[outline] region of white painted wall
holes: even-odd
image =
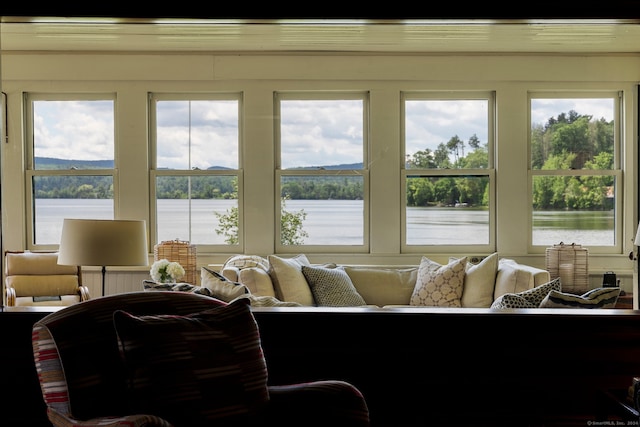
[[[25,249],[24,155],[22,93],[30,92],[116,92],[118,101],[118,161],[121,166],[121,198],[117,204],[117,217],[148,219],[147,92],[240,91],[244,93],[244,157],[246,232],[245,253],[264,255],[273,253],[274,165],[272,106],[274,91],[342,90],[371,91],[371,158],[378,163],[372,173],[370,254],[336,253],[310,255],[312,262],[333,262],[359,264],[417,264],[422,254],[400,254],[400,201],[389,199],[388,194],[397,194],[400,183],[400,164],[387,159],[397,159],[400,152],[400,91],[495,90],[497,97],[497,182],[499,231],[496,242],[499,255],[544,268],[544,253],[528,253],[526,233],[528,228],[527,177],[527,92],[531,90],[614,90],[624,92],[624,117],[627,124],[624,137],[623,228],[623,248],[618,254],[590,254],[589,264],[593,283],[598,283],[604,271],[614,270],[622,277],[632,277],[634,265],[628,258],[638,221],[637,214],[637,84],[640,80],[640,56],[636,55],[323,55],[215,54],[109,53],[87,52],[73,53],[5,52],[1,64],[2,89],[8,96],[8,142],[1,145],[2,165],[2,232],[5,249]],[[132,276],[121,281],[110,277],[108,288],[116,292],[135,288],[139,279],[149,271],[141,269],[139,274],[128,271],[120,274]],[[222,263],[231,253],[199,253],[197,264]],[[428,256],[443,262],[452,254],[436,253]],[[632,279],[623,281],[624,287],[631,286]]]

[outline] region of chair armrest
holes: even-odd
[[[93,427],[97,426],[104,427],[174,427],[171,423],[157,416],[142,414],[135,414],[119,417],[103,417],[86,420],[79,420],[65,415],[51,407],[47,407],[47,415],[54,427]]]
[[[80,301],[86,301],[90,299],[90,295],[89,288],[86,286],[82,285],[78,287],[78,292],[80,296]]]
[[[299,426],[302,419],[306,420],[305,427],[345,426],[356,427],[366,427],[370,425],[369,411],[364,396],[355,386],[347,382],[338,380],[324,380],[288,385],[269,386],[270,400],[268,410],[268,421],[265,425],[277,425],[281,427],[288,427]]]
[[[16,293],[14,288],[7,288],[6,291],[6,302],[7,306],[15,306],[16,302]]]

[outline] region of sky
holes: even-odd
[[[186,169],[219,166],[238,169],[238,105],[236,101],[168,101],[158,103],[158,167]],[[319,166],[363,162],[363,100],[305,101],[283,100],[281,111],[282,168],[301,166]],[[38,101],[34,110],[35,156],[83,160],[114,159],[114,101],[67,101],[62,104],[57,101]],[[411,154],[427,148],[433,150],[456,135],[466,143],[474,133],[484,145],[487,141],[488,113],[487,101],[477,100],[438,101],[408,100],[406,106],[405,134],[407,143],[406,153]],[[532,104],[532,122],[541,124],[563,112],[574,110],[581,114],[592,114],[595,119],[613,120],[613,100],[609,99],[535,99]]]

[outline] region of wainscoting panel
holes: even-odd
[[[105,278],[105,291],[106,295],[139,291],[143,290],[143,280],[150,279],[149,270],[136,271],[126,270],[111,270],[107,267]],[[88,287],[92,298],[101,296],[102,292],[102,275],[100,270],[87,270],[83,269],[82,278],[83,284]]]

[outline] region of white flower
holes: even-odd
[[[157,282],[163,283],[172,282],[176,281],[180,279],[185,275],[185,271],[183,267],[177,262],[171,262],[166,259],[162,259],[154,262],[150,270],[150,274],[152,279]]]
[[[185,275],[185,271],[184,269],[179,263],[175,262],[170,262],[166,268],[167,273],[176,281],[180,279]]]

